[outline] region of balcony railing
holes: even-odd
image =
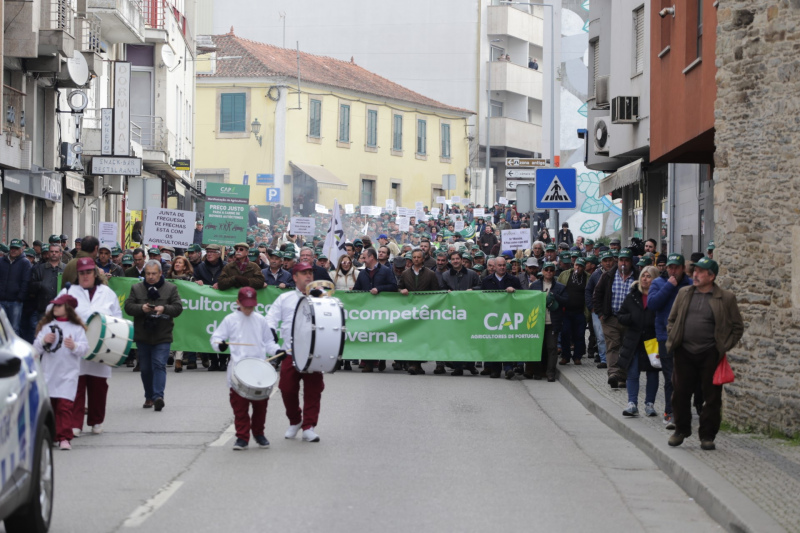
[[[168,9],[164,0],[142,0],[142,10],[146,28],[153,29],[165,29],[165,10]]]
[[[168,140],[167,129],[162,117],[137,115],[131,115],[131,136],[132,140],[140,144],[144,150],[153,151],[168,152]]]
[[[5,120],[3,124],[3,130],[13,136],[24,139],[25,135],[25,120],[24,103],[25,93],[11,87],[3,85],[3,107],[5,111]]]
[[[101,22],[100,18],[95,15],[91,14],[84,14],[75,19],[78,31],[78,35],[80,40],[79,45],[80,52],[101,54],[103,52],[102,45],[102,41]]]
[[[42,19],[42,29],[47,30],[61,30],[73,36],[73,23],[75,16],[75,11],[70,0],[45,0],[43,7],[46,12],[46,16]]]

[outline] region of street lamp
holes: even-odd
[[[259,134],[261,128],[261,124],[256,117],[251,124],[251,131],[254,135],[259,144],[259,146],[262,146],[262,138]]]
[[[484,205],[488,210],[490,179],[490,172],[491,168],[490,163],[490,157],[491,151],[490,146],[490,130],[491,108],[491,72],[492,54],[491,43],[502,42],[502,39],[491,39],[490,41],[489,60],[487,68],[487,106],[486,129],[486,141],[485,168],[485,198]]]
[[[550,44],[550,86],[551,90],[550,113],[550,163],[552,167],[555,163],[555,137],[554,130],[555,116],[554,112],[555,106],[555,94],[554,90],[556,73],[554,47],[554,32],[555,28],[554,19],[554,6],[550,4],[512,1],[508,0],[500,0],[500,4],[509,5],[519,5],[538,6],[550,8],[551,12],[550,23],[551,21]],[[558,214],[557,210],[552,210],[553,214],[554,227],[557,229],[558,223]]]

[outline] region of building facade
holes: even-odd
[[[385,206],[387,200],[393,200],[396,206],[413,207],[416,200],[432,206],[437,196],[459,196],[469,189],[469,140],[468,121],[471,111],[441,104],[372,73],[353,63],[249,41],[231,33],[204,39],[206,53],[199,58],[197,84],[197,178],[205,181],[250,184],[251,205],[284,205],[303,215],[313,213],[317,204],[332,207],[334,198],[341,204]],[[444,190],[443,176],[455,175],[456,190]]]

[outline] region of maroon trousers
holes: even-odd
[[[265,432],[265,422],[269,398],[253,401],[242,397],[231,388],[230,391],[230,403],[234,412],[235,422],[236,438],[249,442],[250,433],[252,432],[253,436],[263,436]],[[249,412],[249,406],[252,406],[252,418]]]
[[[83,429],[83,424],[85,412],[87,393],[88,390],[88,413],[86,422],[89,427],[104,423],[108,386],[107,379],[94,376],[80,375],[73,409],[72,424],[71,428]]]
[[[56,433],[55,438],[56,443],[64,440],[71,441],[74,435],[72,430],[73,406],[74,402],[63,398],[51,398],[51,404],[54,412]]]
[[[279,385],[288,418],[291,425],[296,425],[302,422],[302,429],[305,430],[317,426],[320,408],[321,394],[324,389],[323,373],[301,373],[295,368],[291,357],[286,357],[281,364]],[[303,397],[304,401],[303,409],[301,409],[299,400],[300,384],[301,380],[304,385]]]

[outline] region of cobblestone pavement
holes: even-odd
[[[681,447],[724,477],[789,531],[800,532],[800,463],[800,447],[779,439],[769,438],[761,435],[720,432],[716,438],[717,450],[712,452],[701,451],[697,437],[697,416],[693,425],[693,436]],[[580,366],[571,364],[558,367],[561,372],[568,373],[573,379],[576,374],[605,397],[615,402],[619,407],[619,415],[622,419],[622,411],[627,405],[627,394],[625,389],[612,389],[608,386],[606,370],[596,368],[595,364],[584,359],[584,364]],[[660,383],[655,405],[659,417],[644,417],[644,392],[646,377],[642,373],[639,400],[640,416],[630,422],[644,424],[663,430],[665,442],[671,432],[664,429],[662,418],[664,405],[663,376],[659,375]]]

